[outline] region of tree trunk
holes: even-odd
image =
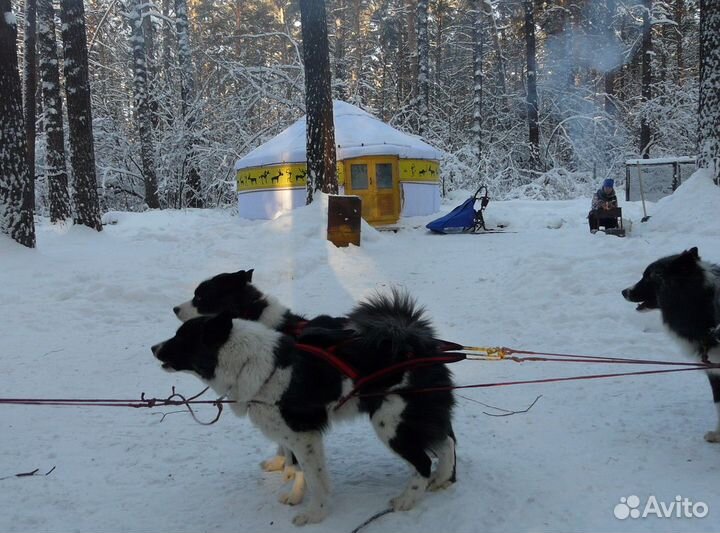
[[[506,111],[509,107],[508,102],[505,60],[500,42],[499,31],[497,24],[497,20],[492,9],[486,10],[486,12],[492,25],[492,31],[490,32],[493,40],[493,46],[495,50],[496,58],[496,73],[498,90],[501,100],[501,110]]]
[[[536,45],[533,0],[525,0],[525,29],[527,72],[527,111],[529,134],[530,158],[530,165],[532,169],[538,170],[540,165],[539,150],[538,96],[537,92],[536,51]]]
[[[71,162],[73,173],[73,196],[75,211],[75,223],[85,225],[98,231],[102,231],[97,185],[89,79],[88,56],[83,0],[61,0],[62,36],[65,50],[64,59],[65,90],[67,103]]]
[[[51,222],[56,223],[65,221],[71,217],[71,213],[64,139],[63,106],[61,95],[55,25],[54,21],[55,15],[52,0],[38,0],[38,9],[39,29],[38,34],[40,57],[40,66],[44,106],[44,128],[46,135],[46,146],[45,161],[49,200]]]
[[[176,30],[178,38],[178,57],[181,85],[182,116],[184,120],[184,129],[185,163],[187,167],[185,194],[185,202],[187,206],[198,208],[203,207],[200,177],[195,164],[194,141],[194,134],[195,114],[191,107],[195,102],[195,75],[191,54],[186,0],[175,0],[176,24]]]
[[[346,57],[347,9],[346,0],[337,0],[333,23],[335,35],[334,60],[335,74],[335,85],[337,98],[341,100],[346,100],[348,95],[348,87]]]
[[[604,103],[605,112],[609,115],[616,116],[617,108],[614,101],[615,97],[615,78],[619,65],[608,65],[604,77],[604,86],[605,90]],[[613,24],[616,13],[616,4],[615,0],[607,0],[606,5],[605,35],[606,41],[606,46],[609,47],[615,42],[615,36],[613,28]]]
[[[148,84],[147,84],[149,108],[151,113],[153,130],[157,128],[159,124],[159,104],[156,96],[157,92],[157,79],[155,35],[155,29],[152,20],[152,15],[153,7],[147,2],[143,10],[142,29],[145,41],[146,55],[146,67],[148,75]]]
[[[652,55],[651,18],[652,0],[643,0],[644,9],[643,14],[642,47],[641,51],[642,57],[642,101],[645,105],[651,98],[651,92],[652,76],[651,67]],[[641,120],[640,139],[640,151],[643,158],[649,158],[650,154],[651,132],[650,125],[646,116],[646,110],[644,110]]]
[[[36,0],[25,0],[25,24],[24,47],[24,75],[25,97],[24,105],[25,113],[25,123],[27,146],[28,171],[30,176],[28,192],[31,201],[34,207],[35,183],[35,158],[36,124],[37,67],[36,46],[37,27],[36,20]]]
[[[700,0],[700,72],[699,123],[698,148],[699,156],[698,166],[712,169],[715,183],[720,185],[720,3],[716,0]]]
[[[428,130],[429,98],[430,85],[429,82],[429,47],[428,24],[428,0],[418,0],[417,5],[417,35],[418,57],[418,95],[416,101],[416,111],[418,118],[418,123],[417,134],[422,135]]]
[[[475,8],[473,29],[474,53],[473,86],[473,124],[472,128],[473,136],[473,149],[475,154],[477,165],[479,171],[482,158],[482,110],[483,68],[483,53],[484,19],[485,15],[483,7],[484,0],[474,0]]]
[[[305,77],[306,129],[308,182],[307,203],[311,203],[314,191],[320,190],[329,194],[338,194],[338,185],[336,171],[336,160],[331,83],[327,26],[324,0],[300,0]]]
[[[129,15],[129,21],[131,28],[131,43],[133,58],[135,117],[140,140],[141,158],[145,190],[145,201],[149,208],[160,208],[155,165],[155,155],[152,131],[152,120],[147,91],[147,75],[145,53],[145,44],[142,29],[141,14],[142,0],[134,0],[133,8]]]
[[[405,4],[407,12],[407,41],[408,59],[407,72],[409,77],[408,84],[408,94],[410,97],[410,101],[414,101],[418,93],[418,61],[417,30],[416,24],[417,18],[417,0],[405,0]]]
[[[675,48],[676,64],[675,79],[676,83],[680,83],[683,79],[684,62],[683,53],[684,55],[683,46],[684,18],[685,18],[685,0],[676,0],[674,8],[674,17],[676,25],[674,29],[675,33]]]
[[[30,177],[27,164],[27,153],[22,102],[22,90],[16,51],[17,25],[9,0],[0,0],[0,148],[0,215],[0,232],[6,234],[19,243],[32,249],[35,245],[35,231],[33,217],[33,207],[28,194]]]

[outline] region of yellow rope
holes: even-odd
[[[474,352],[476,355],[467,358],[471,359],[492,360],[498,360],[505,359],[510,354],[509,350],[503,347],[478,347],[462,346],[461,351]]]

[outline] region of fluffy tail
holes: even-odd
[[[376,294],[356,306],[348,316],[348,327],[354,331],[362,346],[367,358],[375,354],[383,358],[385,364],[402,360],[412,357],[425,357],[437,355],[437,343],[435,339],[435,332],[425,312],[406,291],[393,288],[390,294]]]

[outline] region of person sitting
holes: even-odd
[[[601,225],[607,228],[617,228],[617,218],[614,216],[603,216],[608,211],[618,207],[617,198],[614,189],[614,180],[610,178],[604,180],[602,187],[593,195],[591,209],[588,215],[589,224],[591,233],[596,233]]]

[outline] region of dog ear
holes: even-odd
[[[686,255],[693,258],[694,259],[699,259],[698,247],[693,247],[688,250],[683,251],[683,255]]]
[[[252,281],[252,277],[254,270],[255,269],[251,269],[246,271],[244,270],[240,270],[235,273],[235,275],[239,278],[242,283],[249,283]]]
[[[231,313],[223,312],[207,320],[204,325],[203,332],[203,341],[206,345],[217,346],[225,342],[229,336],[233,326]]]

